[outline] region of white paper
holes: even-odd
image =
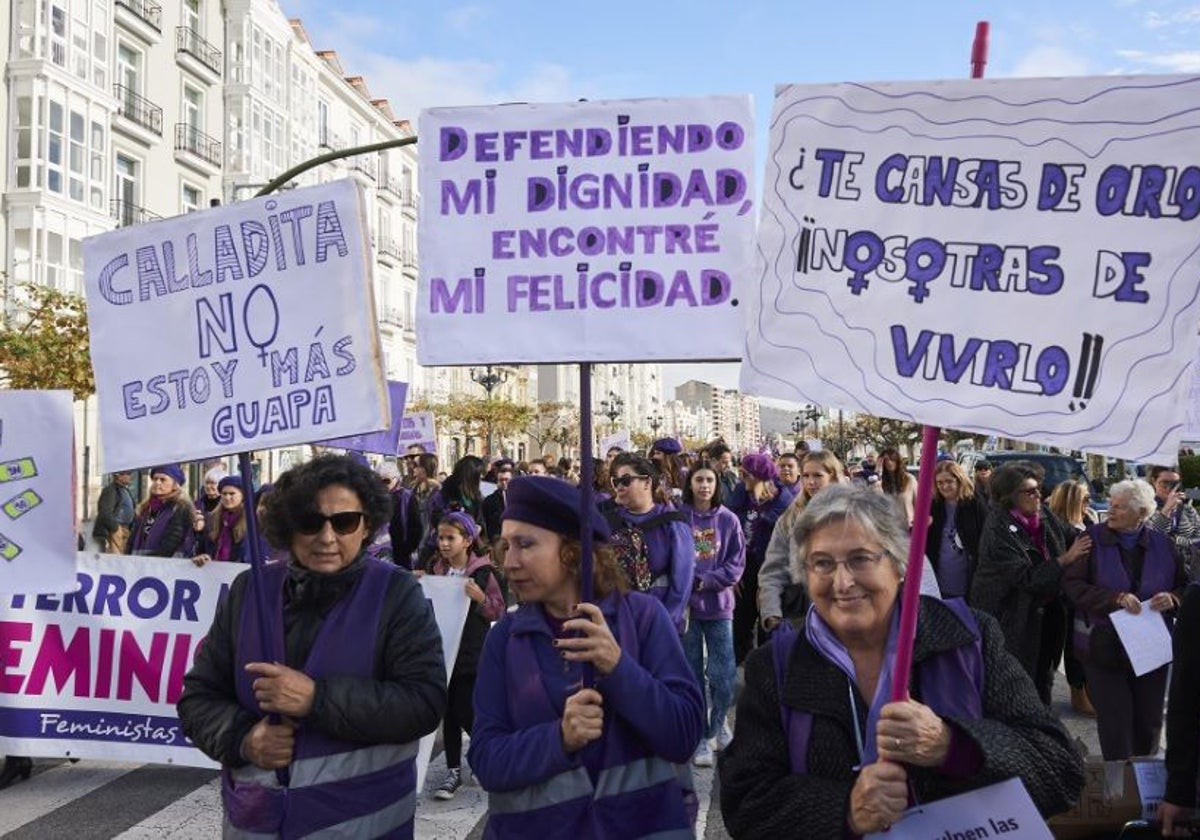
[[[437,576],[426,574],[419,579],[425,596],[433,608],[436,622],[441,633],[447,680],[452,676],[463,629],[471,601],[465,594],[465,580],[460,577]],[[421,738],[416,766],[417,774],[417,791],[422,790],[428,766],[436,738],[441,733],[438,729]]]
[[[982,838],[1009,837],[1024,840],[1052,840],[1053,836],[1018,777],[973,791],[911,808],[885,833],[874,833],[866,836],[871,840],[930,840],[934,838]]]
[[[742,392],[1158,463],[1173,461],[1181,435],[1200,318],[1200,228],[1193,219],[1200,207],[1179,208],[1142,176],[1178,178],[1195,163],[1200,115],[1178,106],[1200,94],[1200,78],[1179,76],[1095,77],[779,86],[773,110],[758,237],[760,257],[747,301],[749,331],[740,377]],[[1138,199],[1142,188],[1164,199]]]
[[[1123,609],[1112,612],[1109,616],[1129,658],[1136,676],[1141,676],[1171,662],[1172,654],[1170,635],[1160,613],[1150,610],[1149,600],[1141,602],[1141,612],[1135,615]]]
[[[1153,819],[1158,807],[1164,796],[1167,779],[1167,773],[1164,760],[1131,761],[1143,809],[1143,819]]]

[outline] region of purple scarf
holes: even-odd
[[[1040,517],[1040,513],[1036,512],[1032,517],[1027,517],[1015,508],[1008,511],[1013,519],[1025,530],[1044,559],[1049,560],[1045,540],[1044,526]]]
[[[241,510],[228,510],[222,509],[220,513],[220,521],[221,525],[218,537],[216,550],[213,560],[222,562],[231,560],[234,543],[234,528],[241,515]]]

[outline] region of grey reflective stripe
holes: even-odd
[[[333,840],[375,837],[383,836],[413,820],[415,812],[416,791],[410,791],[407,795],[393,803],[373,813],[352,819],[301,836],[321,840]]]
[[[585,767],[579,767],[572,770],[563,772],[541,783],[512,791],[489,793],[488,806],[492,813],[499,814],[528,812],[584,797],[592,797],[593,787]]]
[[[690,764],[675,764],[674,767],[677,780],[681,787],[684,791],[693,792],[695,791],[694,779],[692,769]]]
[[[1091,636],[1092,626],[1084,618],[1076,617],[1073,622],[1073,629],[1076,634]]]
[[[603,770],[598,776],[595,798],[599,799],[645,789],[677,778],[676,766],[662,759],[655,757],[647,757]]]
[[[689,829],[673,829],[640,836],[639,840],[694,840],[695,834],[693,830]]]
[[[230,776],[239,784],[253,784],[268,788],[276,788],[280,787],[276,771],[263,769],[251,764],[242,767],[229,769]]]
[[[655,588],[660,587],[667,588],[670,584],[670,578],[666,575],[661,575],[656,578],[650,583],[649,588]]]
[[[279,834],[267,834],[259,833],[243,830],[233,826],[226,814],[223,820],[222,831],[222,837],[226,840],[277,840]]]
[[[294,760],[290,767],[290,788],[297,788],[352,779],[416,758],[419,745],[416,741],[403,744],[384,744],[310,758]]]

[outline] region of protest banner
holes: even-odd
[[[303,443],[386,428],[390,422],[376,322],[363,199],[358,185],[348,179],[92,236],[84,242],[84,278],[103,441],[110,470]],[[130,352],[129,336],[152,336],[153,352]]]
[[[398,443],[398,451],[403,452],[409,447],[414,445],[423,447],[426,452],[436,453],[437,449],[435,426],[435,420],[433,412],[416,412],[407,415],[403,418]]]
[[[175,708],[184,675],[191,666],[198,645],[209,630],[218,601],[236,576],[249,567],[238,563],[210,563],[198,568],[188,560],[92,554],[79,554],[78,586],[66,595],[7,595],[0,599],[0,754],[99,758],[203,767],[216,766],[184,736]],[[421,581],[441,632],[448,676],[452,671],[469,603],[461,579],[426,577]],[[422,776],[434,741],[432,733],[422,745]]]
[[[8,595],[0,599],[0,752],[16,755],[96,758],[215,767],[184,735],[175,710],[184,675],[192,663],[197,646],[209,629],[220,595],[246,565],[214,562],[198,569],[189,560],[91,554],[78,555],[78,584],[69,595]]]
[[[601,457],[607,457],[608,452],[615,448],[625,452],[634,450],[631,433],[628,429],[625,429],[609,435],[601,439],[597,451]]]
[[[452,676],[463,628],[471,602],[465,593],[463,578],[424,574],[420,580],[421,586],[434,611],[435,619],[441,633],[447,680]],[[421,739],[417,762],[417,790],[422,790],[427,769],[438,732],[436,730]]]
[[[0,593],[23,593],[32,594],[65,591],[74,587],[76,563],[72,394],[68,391],[0,390]]]
[[[319,445],[361,452],[368,452],[390,456],[396,456],[400,450],[400,439],[403,423],[408,384],[389,380],[387,384],[392,419],[389,427],[382,431],[322,441]]]
[[[421,112],[418,134],[428,146],[420,161],[419,249],[422,256],[417,315],[418,361],[424,365],[490,363],[735,359],[741,356],[744,335],[739,307],[751,264],[754,215],[752,211],[753,125],[749,96],[688,98],[434,109]]]
[[[1193,221],[1200,213],[1200,166],[1193,164],[1200,116],[1178,104],[1200,93],[1200,77],[1103,77],[779,87],[773,112],[759,238],[759,280],[749,297],[749,329],[740,386],[752,393],[1141,460],[1173,461],[1182,426],[1200,311],[1200,234]]]
[[[1182,440],[1191,443],[1200,443],[1200,356],[1193,363],[1191,370],[1191,376],[1185,411],[1184,428],[1182,432]]]

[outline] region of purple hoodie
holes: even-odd
[[[745,542],[740,523],[736,515],[723,505],[703,512],[682,504],[680,510],[689,518],[696,549],[695,583],[689,602],[692,618],[699,620],[732,620],[734,605],[733,587],[740,579],[745,567]]]

